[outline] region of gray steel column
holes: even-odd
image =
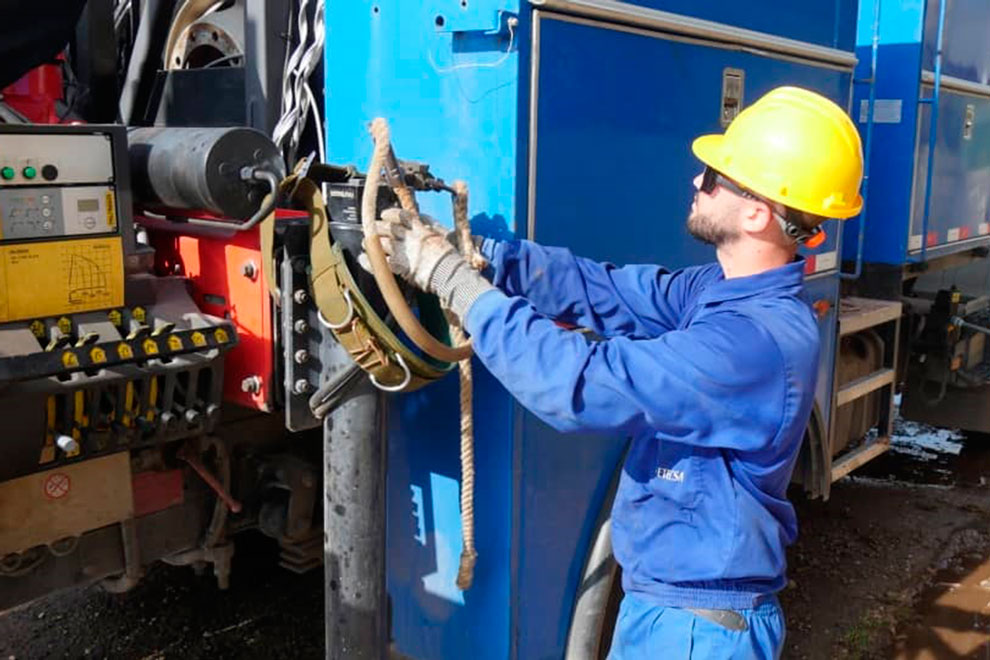
[[[326,657],[331,660],[356,659],[380,660],[386,657],[387,639],[385,576],[385,476],[386,446],[383,418],[383,396],[366,378],[347,394],[343,402],[324,419],[324,544]]]

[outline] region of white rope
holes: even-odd
[[[460,501],[462,532],[462,549],[456,582],[458,589],[467,590],[472,586],[477,554],[474,535],[474,485],[475,481],[473,415],[473,381],[470,357],[458,362],[460,385],[460,448],[461,478]],[[458,181],[453,184],[453,211],[455,228],[460,236],[459,244],[462,254],[472,267],[481,271],[487,264],[482,255],[478,254],[472,241],[468,215],[468,189],[464,182]],[[377,188],[386,157],[391,147],[388,126],[384,119],[375,119],[370,129],[374,142],[374,148],[365,183],[366,190]],[[393,183],[393,189],[403,209],[419,217],[416,201],[412,190],[405,185],[400,176]],[[456,315],[445,308],[453,346],[463,346],[468,343],[466,335]],[[374,212],[363,212],[361,218],[365,236],[375,240]]]
[[[472,586],[477,555],[475,544],[474,503],[475,472],[474,459],[473,403],[473,384],[472,363],[470,357],[458,363],[460,386],[460,444],[461,482],[460,502],[462,526],[462,549],[456,583],[459,589],[466,590]],[[458,234],[461,253],[473,268],[482,270],[488,265],[483,256],[476,251],[472,238],[468,215],[468,188],[464,181],[455,181],[452,186],[454,190],[453,205],[455,230]],[[451,330],[451,337],[455,345],[463,345],[468,341],[460,319],[448,312],[448,320]]]

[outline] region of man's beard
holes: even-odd
[[[737,229],[728,226],[710,215],[695,211],[690,214],[687,221],[687,229],[691,236],[705,243],[718,248],[737,239],[740,235]]]

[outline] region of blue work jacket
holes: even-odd
[[[819,354],[819,333],[815,317],[803,294],[803,259],[753,276],[726,279],[718,263],[672,271],[651,265],[616,266],[576,257],[568,249],[544,247],[527,241],[501,242],[486,240],[481,249],[493,266],[496,289],[480,295],[464,318],[477,357],[522,405],[557,430],[605,432],[631,441],[612,511],[613,552],[623,569],[623,589],[659,606],[733,608],[755,607],[786,584],[785,547],[797,537],[796,515],[785,494],[813,404]],[[587,328],[601,337],[600,342],[561,328],[554,320]]]

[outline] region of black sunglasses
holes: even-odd
[[[700,191],[710,195],[719,185],[739,195],[751,198],[758,199],[755,195],[744,189],[733,181],[710,166],[706,166],[701,180]]]
[[[740,196],[762,202],[767,204],[773,216],[777,218],[785,234],[795,241],[803,243],[809,247],[817,247],[825,241],[825,232],[818,226],[810,228],[803,227],[799,221],[792,217],[793,210],[786,209],[784,215],[779,212],[775,203],[741,186],[712,167],[706,165],[699,188],[701,192],[711,195],[718,185]]]

